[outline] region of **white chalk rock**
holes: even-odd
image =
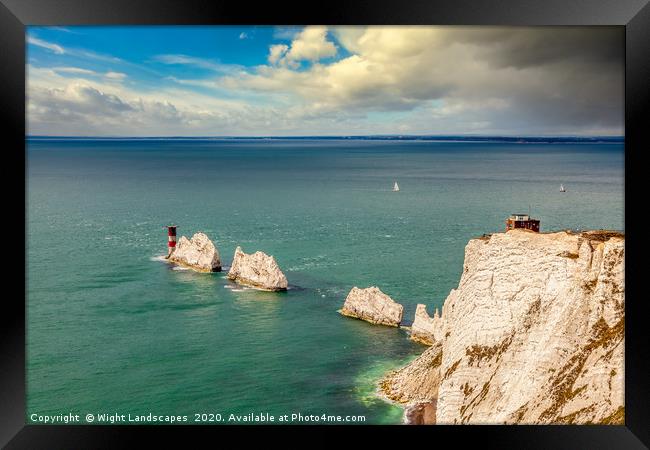
[[[423,304],[418,304],[416,310],[414,322],[411,327],[410,339],[417,342],[427,345],[433,345],[434,343],[443,339],[443,337],[441,329],[443,324],[436,309],[434,317],[429,316],[426,311],[426,306]]]
[[[279,291],[286,290],[288,286],[288,282],[286,277],[280,269],[274,257],[259,251],[252,254],[247,254],[242,251],[241,247],[237,247],[234,255],[232,264],[229,272],[227,278],[241,284],[263,290],[274,291]]]
[[[221,263],[219,253],[217,249],[206,234],[200,232],[193,235],[191,239],[187,239],[184,235],[179,240],[175,249],[169,257],[169,261],[203,272],[217,272],[221,271]]]
[[[389,398],[406,406],[436,399],[436,424],[540,424],[565,423],[624,424],[624,281],[625,239],[620,233],[598,231],[582,233],[538,233],[522,230],[512,230],[507,232],[470,240],[465,249],[464,269],[457,289],[452,290],[443,305],[440,329],[443,333],[439,341],[408,365],[387,375],[379,384],[381,391]]]
[[[360,319],[371,323],[398,327],[402,319],[403,309],[402,305],[392,300],[389,296],[385,294],[378,288],[373,286],[365,289],[361,289],[354,286],[347,296],[342,309],[338,312],[346,316]]]
[[[408,405],[405,409],[403,423],[409,425],[430,425],[436,423],[436,400],[424,402],[416,402]]]

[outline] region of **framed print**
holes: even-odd
[[[6,296],[3,320],[2,442],[8,448],[83,448],[128,446],[137,437],[180,442],[206,432],[210,437],[307,432],[310,436],[346,433],[395,434],[400,440],[443,437],[493,448],[645,448],[649,441],[647,422],[647,337],[640,291],[643,213],[634,200],[641,186],[650,72],[648,53],[650,7],[644,1],[492,2],[335,3],[311,12],[268,4],[254,7],[228,2],[24,1],[2,0],[2,94],[6,175],[8,267],[18,273],[4,277],[19,293]],[[25,219],[24,235],[14,232],[16,217]]]

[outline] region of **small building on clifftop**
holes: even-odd
[[[526,214],[511,214],[509,218],[506,221],[506,232],[513,229],[527,229],[535,232],[539,232],[540,224],[540,220],[530,218],[530,216]]]

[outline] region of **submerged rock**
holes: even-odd
[[[219,253],[217,249],[206,234],[200,232],[195,234],[188,240],[184,235],[180,238],[175,249],[169,257],[169,261],[185,266],[189,267],[197,271],[206,272],[217,272],[221,271],[221,263]]]
[[[384,325],[398,327],[402,319],[403,309],[402,305],[392,300],[389,296],[385,294],[378,288],[373,286],[368,288],[362,289],[354,286],[347,296],[340,313],[346,316],[360,319],[371,323]]]
[[[245,254],[239,245],[235,252],[231,268],[227,276],[227,278],[240,284],[264,290],[273,291],[279,291],[286,290],[288,286],[288,282],[286,277],[280,269],[274,257],[259,251],[252,254]]]

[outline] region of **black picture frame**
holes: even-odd
[[[26,264],[27,233],[24,226],[22,240],[16,217],[26,216],[25,89],[25,25],[68,25],[257,24],[280,25],[333,24],[526,25],[612,25],[625,27],[625,173],[626,283],[625,426],[506,426],[362,427],[363,434],[384,437],[389,430],[405,446],[412,439],[431,439],[431,445],[452,441],[454,446],[473,443],[484,448],[646,448],[650,444],[648,327],[641,293],[643,242],[642,222],[634,221],[635,193],[643,191],[641,157],[648,151],[645,119],[650,99],[650,7],[647,0],[467,0],[391,2],[387,1],[334,1],[323,4],[250,3],[227,1],[184,0],[0,0],[0,116],[6,130],[2,137],[5,234],[5,253],[11,255],[12,273],[3,277],[15,290],[5,287],[0,318],[0,354],[2,358],[0,376],[0,444],[10,448],[113,448],[128,445],[141,438],[183,445],[196,441],[197,434],[213,445],[227,434],[237,433],[241,443],[259,437],[260,433],[276,435],[295,432],[286,427],[266,426],[243,427],[165,426],[49,426],[25,425],[25,326],[26,266],[20,264],[19,255],[24,255]],[[337,433],[358,434],[359,428],[301,426],[312,443],[328,433],[337,441],[345,439]],[[290,441],[301,444],[293,434]]]

